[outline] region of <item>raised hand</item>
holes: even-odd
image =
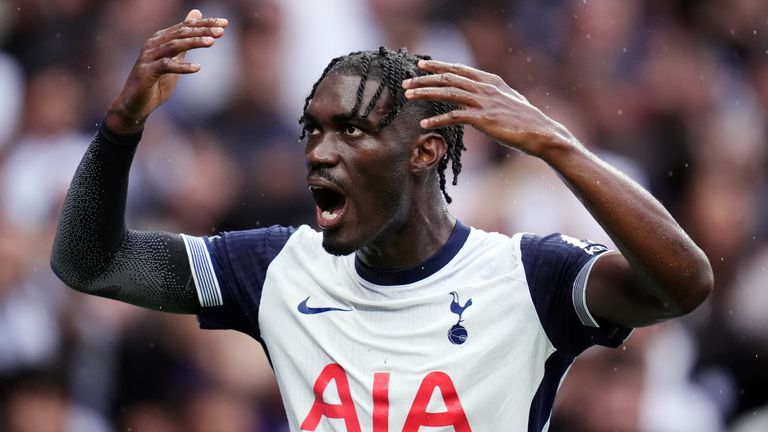
[[[419,68],[432,74],[408,79],[403,82],[406,98],[414,100],[421,99],[447,102],[458,106],[458,110],[421,120],[422,128],[434,128],[457,124],[471,125],[502,144],[533,155],[539,155],[553,144],[573,144],[577,141],[566,128],[543,113],[519,93],[507,85],[499,76],[461,64],[454,64],[433,60],[423,60],[418,63]]]
[[[200,70],[200,65],[184,62],[185,53],[191,49],[211,47],[215,40],[224,34],[224,29],[228,24],[228,20],[221,18],[204,18],[199,10],[193,9],[187,15],[184,21],[155,33],[145,42],[120,94],[109,106],[105,120],[106,124],[113,132],[124,135],[134,134],[141,130],[148,116],[170,97],[180,74],[190,74]]]

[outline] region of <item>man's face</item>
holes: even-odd
[[[340,255],[352,253],[358,249],[384,241],[406,220],[411,194],[409,164],[412,140],[417,136],[418,129],[404,124],[409,121],[402,115],[380,130],[376,130],[384,114],[389,97],[386,92],[366,119],[358,116],[367,106],[379,83],[373,79],[366,84],[359,113],[352,113],[360,80],[360,76],[330,75],[321,81],[304,115],[307,136],[305,155],[309,171],[308,183],[316,203],[316,221],[323,231],[323,246],[329,253]]]

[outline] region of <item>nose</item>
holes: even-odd
[[[305,157],[307,165],[311,167],[326,166],[334,166],[339,162],[338,142],[333,139],[331,135],[324,133],[317,137],[309,137],[305,147]]]

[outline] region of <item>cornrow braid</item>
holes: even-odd
[[[378,128],[384,128],[394,120],[407,102],[402,84],[405,79],[428,74],[417,66],[418,60],[430,60],[431,56],[410,54],[404,47],[396,51],[383,47],[373,51],[359,51],[335,58],[328,64],[306,98],[303,110],[305,113],[320,82],[330,74],[354,75],[362,77],[356,93],[356,100],[352,113],[360,112],[366,83],[370,80],[379,80],[379,84],[373,96],[361,114],[363,118],[368,117],[378,103],[386,89],[391,96]],[[460,154],[467,149],[463,142],[463,125],[452,125],[433,130],[443,137],[447,145],[447,153],[438,163],[437,171],[439,180],[439,186],[447,203],[451,203],[452,199],[446,191],[446,180],[445,171],[450,161],[453,176],[452,184],[456,186],[462,167]],[[414,103],[421,108],[420,118],[426,118],[450,112],[459,107],[441,101],[418,102]],[[306,129],[302,128],[300,140],[306,138]]]
[[[358,112],[361,104],[365,86],[367,79],[369,69],[371,60],[371,56],[367,53],[362,53],[361,64],[361,70],[362,68],[360,85],[359,85],[356,96],[356,103],[351,112]],[[366,111],[366,113],[370,110],[370,106]],[[363,117],[367,116],[367,114],[364,114]]]

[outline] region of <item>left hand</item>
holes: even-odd
[[[445,102],[458,106],[457,110],[422,120],[420,124],[422,128],[435,128],[457,124],[466,124],[474,127],[504,145],[532,155],[541,156],[545,150],[554,145],[572,145],[577,142],[571,133],[566,128],[543,113],[518,92],[506,84],[499,76],[461,64],[454,64],[433,60],[423,60],[418,63],[419,68],[432,74],[408,79],[403,82],[406,98],[412,100],[432,100]]]

